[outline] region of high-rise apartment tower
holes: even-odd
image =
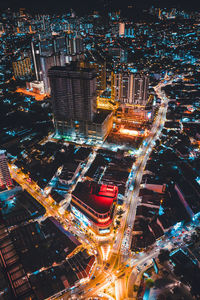
[[[76,63],[72,63],[69,65],[58,67],[53,67],[49,70],[48,74],[50,82],[53,108],[54,122],[57,132],[61,134],[65,134],[66,133],[75,126],[75,129],[81,129],[82,132],[85,129],[81,128],[82,124],[86,122],[92,122],[94,115],[96,111],[96,73],[94,69],[86,68],[80,68]]]
[[[119,99],[121,103],[125,104],[142,105],[146,105],[148,98],[149,77],[147,75],[143,75],[130,73],[118,73],[120,74],[115,74],[114,80],[115,92],[115,96],[118,101]]]
[[[5,150],[0,150],[0,186],[4,186],[9,187],[13,185],[12,179],[10,174],[7,161],[6,152]]]

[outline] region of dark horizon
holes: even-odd
[[[105,9],[109,11],[116,9],[127,10],[128,6],[132,6],[132,8],[137,10],[146,9],[152,6],[164,8],[174,8],[190,10],[200,10],[200,3],[198,3],[194,0],[189,1],[181,0],[176,1],[174,0],[167,0],[169,1],[160,0],[162,1],[154,0],[147,1],[143,0],[134,0],[136,1],[125,0],[121,1],[117,0],[99,0],[95,1],[91,0],[84,1],[76,0],[72,1],[72,0],[68,1],[58,0],[56,2],[52,0],[45,0],[41,2],[40,0],[36,0],[32,2],[27,3],[27,1],[23,0],[3,0],[0,7],[1,9],[10,8],[16,10],[19,8],[23,7],[33,12],[44,12],[53,13],[57,12],[59,13],[65,10],[73,9],[80,15],[85,14],[93,10],[101,11]]]

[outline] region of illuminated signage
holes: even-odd
[[[109,221],[110,219],[110,217],[109,217],[102,219],[98,218],[98,222],[101,223],[105,223]]]
[[[99,232],[103,234],[106,233],[110,233],[110,229],[99,229]]]

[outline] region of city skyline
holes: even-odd
[[[197,1],[193,0],[189,2],[185,0],[181,0],[177,1],[173,0],[166,1],[162,0],[160,1],[156,0],[152,0],[148,2],[143,0],[141,1],[137,0],[133,1],[128,0],[124,1],[116,0],[99,0],[95,2],[91,0],[87,0],[84,5],[83,2],[79,0],[71,1],[66,2],[62,0],[59,0],[55,5],[55,1],[42,2],[42,3],[37,0],[34,2],[34,6],[31,2],[27,3],[27,1],[19,0],[9,0],[7,1],[3,0],[1,4],[1,8],[5,8],[9,7],[15,9],[19,9],[20,7],[24,7],[34,12],[40,11],[52,13],[50,12],[60,12],[64,9],[69,9],[71,8],[77,11],[80,15],[96,9],[101,11],[105,9],[111,10],[114,9],[123,9],[127,10],[128,6],[134,10],[134,8],[138,9],[149,8],[150,6],[172,8],[186,9],[193,10],[194,8],[198,9],[199,5]],[[46,5],[48,2],[48,6]]]
[[[162,7],[166,2],[123,1],[73,2],[45,2],[39,6],[36,0],[33,10],[24,5],[13,9],[1,9],[0,14],[0,216],[0,300],[158,300],[173,299],[196,300],[200,298],[200,71],[199,45],[200,11],[187,1],[189,8],[180,3],[169,2],[167,7]]]

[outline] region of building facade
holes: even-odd
[[[37,94],[43,94],[45,93],[44,89],[44,85],[43,81],[33,81],[31,82],[27,82],[26,84],[26,88],[32,91]]]
[[[118,73],[120,74],[115,74],[114,80],[115,94],[116,100],[118,100],[123,104],[142,105],[146,105],[148,98],[148,94],[149,80],[148,75],[144,75],[129,73]]]
[[[106,61],[93,61],[95,62],[80,61],[79,64],[80,67],[83,68],[91,68],[95,69],[96,73],[96,80],[97,94],[100,94],[100,92],[105,90],[106,88]]]
[[[30,58],[28,57],[25,58],[12,63],[13,67],[14,75],[16,78],[21,78],[29,76],[32,74],[31,63]]]
[[[0,186],[3,187],[8,187],[6,188],[13,186],[13,183],[8,166],[6,154],[6,151],[4,150],[0,150]]]
[[[95,70],[91,69],[82,69],[77,66],[77,64],[71,64],[64,67],[52,67],[49,71],[49,78],[50,80],[53,109],[54,121],[55,127],[57,132],[62,135],[76,135],[79,131],[82,136],[87,135],[86,128],[87,123],[92,122],[94,115],[96,111],[96,74]]]
[[[48,56],[40,56],[39,76],[39,77],[42,82],[43,80],[44,86],[44,91],[46,94],[50,94],[51,90],[50,89],[50,84],[48,76],[48,71],[51,67],[55,66],[59,66],[61,65],[60,56],[56,55],[52,55]]]
[[[124,36],[125,32],[125,23],[119,23],[119,36]]]
[[[94,114],[96,111],[96,72],[92,69],[83,69],[77,68],[76,64],[72,64],[64,67],[52,67],[49,71],[48,75],[49,75],[51,87],[53,104],[53,109],[54,117],[55,121],[64,121],[69,119],[78,120],[85,120],[92,121]]]

